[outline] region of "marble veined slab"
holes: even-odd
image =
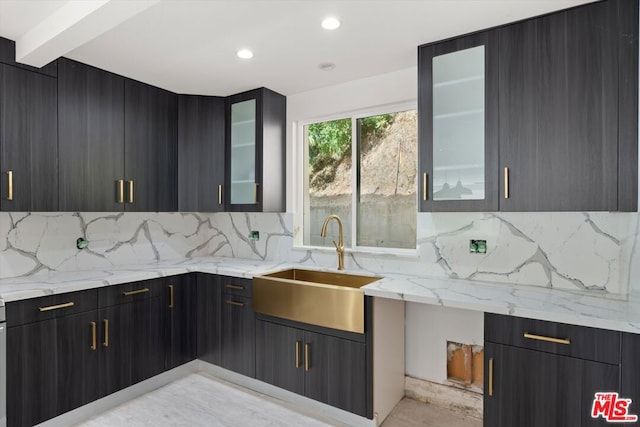
[[[640,297],[632,294],[628,297],[617,296],[601,291],[569,291],[525,285],[514,285],[409,275],[388,274],[380,280],[363,287],[365,295],[439,306],[502,314],[631,332],[640,333]],[[102,270],[55,272],[48,272],[21,277],[0,279],[0,297],[7,302],[36,297],[194,272],[199,272],[245,278],[293,267],[301,267],[322,270],[334,270],[304,265],[267,261],[220,257],[202,257]],[[352,273],[360,274],[367,273],[360,270]]]

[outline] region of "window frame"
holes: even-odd
[[[367,246],[357,246],[357,227],[358,177],[359,159],[360,151],[358,141],[358,134],[357,123],[358,119],[379,115],[396,113],[411,110],[417,110],[417,102],[414,100],[405,102],[395,103],[360,109],[297,121],[294,125],[296,139],[299,148],[296,160],[297,166],[295,176],[297,182],[301,183],[296,191],[296,204],[295,226],[300,232],[295,235],[293,249],[330,251],[334,253],[336,248],[327,246],[313,246],[304,244],[305,236],[310,236],[310,224],[304,221],[309,196],[309,184],[308,180],[309,170],[308,158],[309,154],[309,147],[305,140],[304,127],[312,124],[343,119],[351,119],[352,127],[352,153],[358,153],[352,156],[351,182],[352,188],[352,201],[351,218],[342,218],[344,222],[351,221],[351,246],[345,246],[345,252],[357,253],[386,254],[417,256],[417,234],[416,238],[416,248],[394,248]],[[419,210],[418,184],[416,181],[416,221]],[[418,136],[418,129],[416,129],[416,139]]]

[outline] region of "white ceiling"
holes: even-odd
[[[39,50],[53,59],[63,52],[64,56],[179,93],[186,93],[224,96],[261,86],[265,86],[286,95],[416,66],[417,45],[593,1],[587,0],[359,0],[328,1],[316,0],[160,0],[150,2],[123,19],[113,21],[113,27],[105,26],[93,31],[66,32],[75,42],[50,43],[40,38]],[[0,0],[0,35],[26,45],[33,42],[33,31],[46,27],[50,35],[60,10],[74,8],[92,1],[98,9],[104,3],[117,3],[120,8],[134,4],[137,0]],[[330,33],[320,27],[320,21],[330,14],[342,20],[342,27]],[[234,52],[245,47],[252,49],[256,56],[250,61],[237,59]],[[334,71],[321,71],[317,65],[327,62],[336,63]],[[111,19],[106,13],[98,19]]]

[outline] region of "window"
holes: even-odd
[[[332,241],[337,239],[337,227],[332,223],[329,228],[327,238],[321,238],[320,233],[324,221],[330,213],[338,215],[343,221],[345,247],[369,247],[411,249],[416,248],[416,224],[417,202],[416,196],[417,156],[417,110],[362,116],[357,116],[322,122],[306,124],[301,129],[305,145],[304,226],[303,245],[333,247]]]

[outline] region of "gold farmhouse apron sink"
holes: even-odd
[[[305,270],[293,268],[277,272],[253,277],[253,302],[255,312],[304,323],[358,333],[364,333],[364,292],[359,288],[363,286],[381,279],[381,277],[356,275],[326,271]]]

